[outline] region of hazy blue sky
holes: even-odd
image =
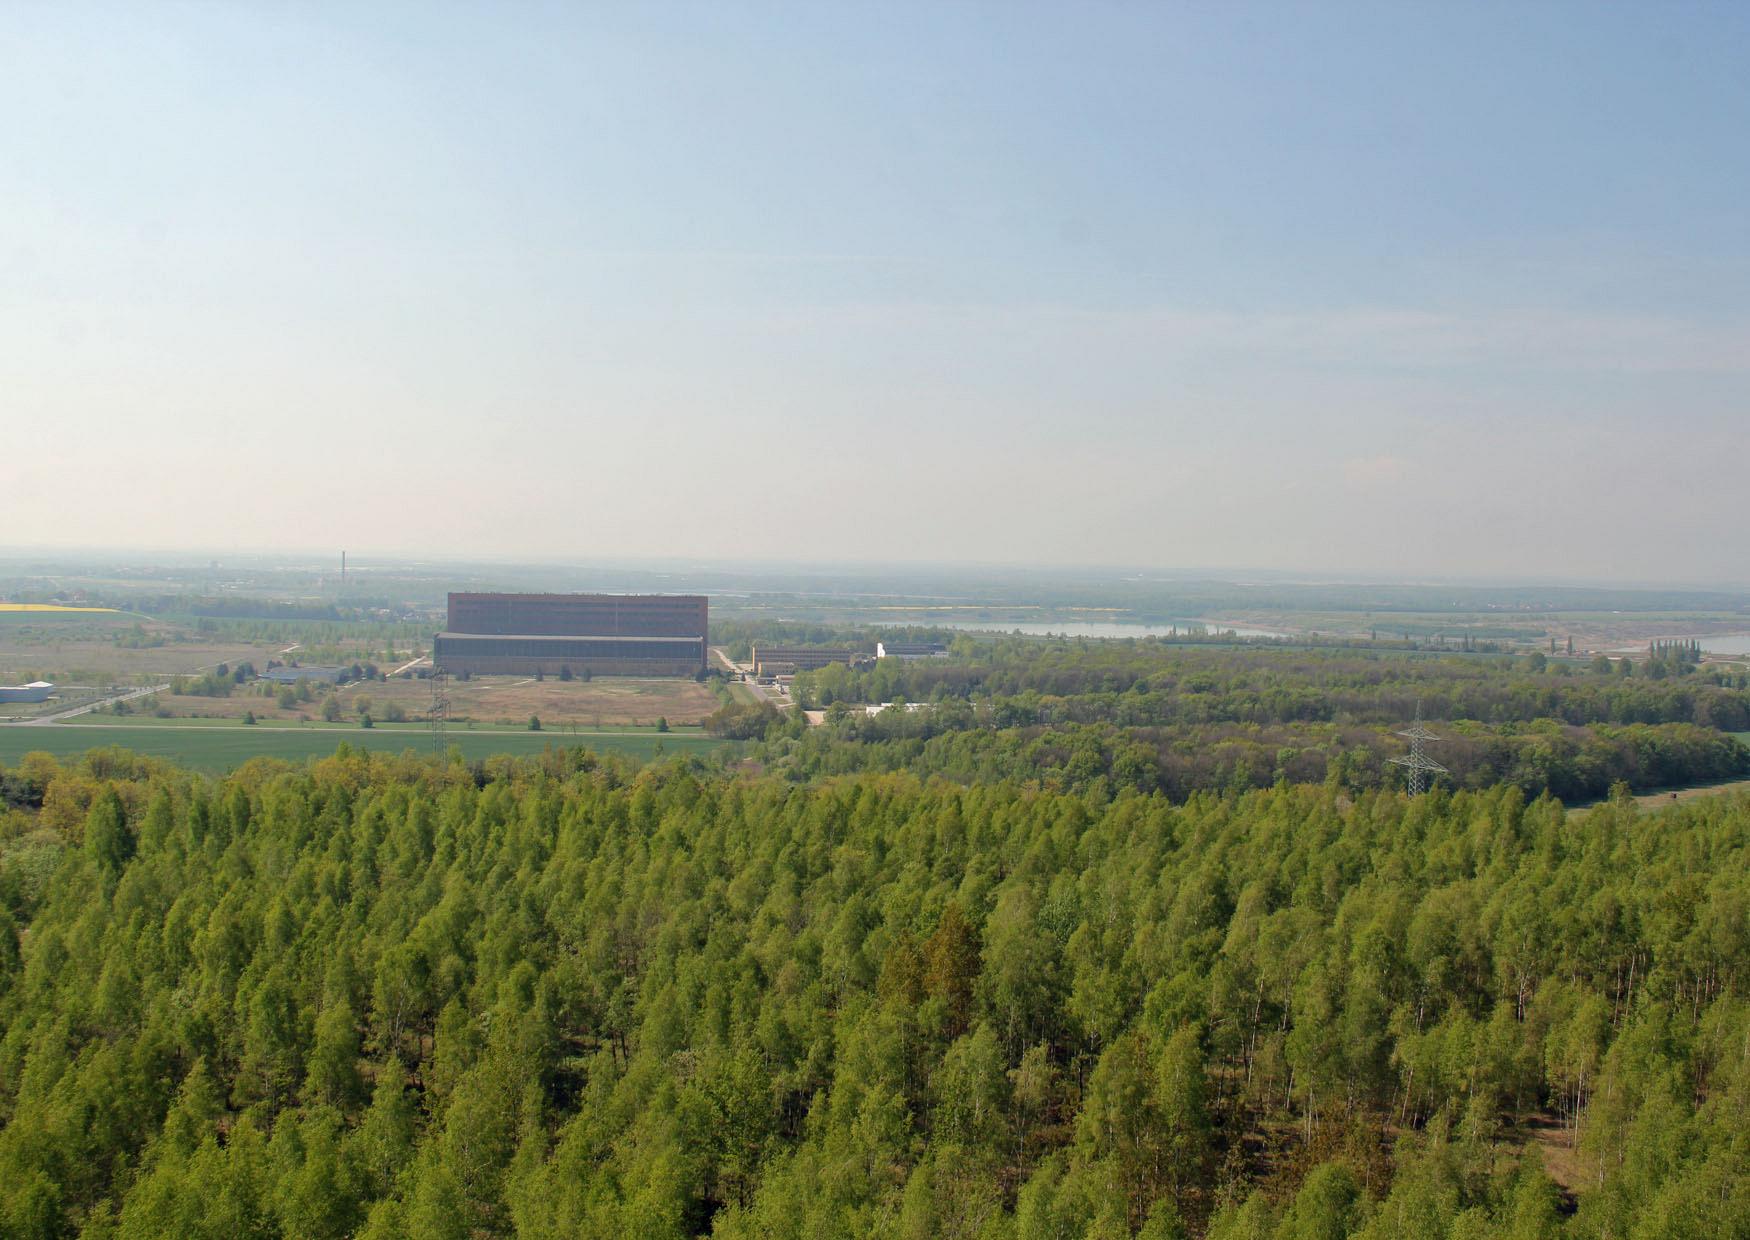
[[[1750,581],[1745,525],[1750,362],[1750,4],[816,5],[10,5],[0,23],[0,544],[393,550],[476,554],[969,560]]]

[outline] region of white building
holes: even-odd
[[[47,700],[55,688],[53,683],[39,680],[20,686],[0,686],[0,702],[27,703],[39,703]]]
[[[948,653],[944,644],[936,642],[877,642],[877,659],[896,658],[904,660],[938,657],[945,657]]]

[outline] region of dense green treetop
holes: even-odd
[[[1747,1234],[1750,1211],[1750,797],[1716,797],[1648,815],[1623,798],[1577,816],[1509,787],[1407,799],[1316,784],[1187,798],[858,774],[804,784],[674,762],[645,769],[557,749],[540,759],[470,766],[347,752],[300,769],[259,761],[218,782],[112,752],[68,768],[37,757],[5,775],[41,806],[8,814],[0,856],[0,1233],[9,1236],[274,1236],[1173,1237],[1667,1237]]]

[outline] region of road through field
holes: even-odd
[[[86,714],[117,702],[126,701],[168,690],[171,686],[167,683],[129,690],[70,709],[39,717],[0,724],[0,727],[38,727],[52,724]]]
[[[118,702],[128,701],[169,690],[172,685],[168,682],[118,692],[80,706],[38,717],[0,723],[0,727],[35,727],[53,724],[87,714]],[[183,674],[195,676],[218,667],[218,662],[201,666]],[[298,645],[293,645],[280,653],[297,649]]]

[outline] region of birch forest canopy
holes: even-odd
[[[1071,788],[863,771],[804,779],[692,759],[643,766],[574,749],[474,764],[343,751],[299,769],[263,760],[216,781],[114,751],[63,764],[35,757],[4,773],[10,810],[0,888],[0,1226],[8,1236],[1291,1237],[1675,1237],[1743,1234],[1750,1225],[1750,796],[1717,796],[1647,813],[1624,790],[1580,815],[1510,785],[1406,797],[1327,782],[1168,796],[1093,780]]]

